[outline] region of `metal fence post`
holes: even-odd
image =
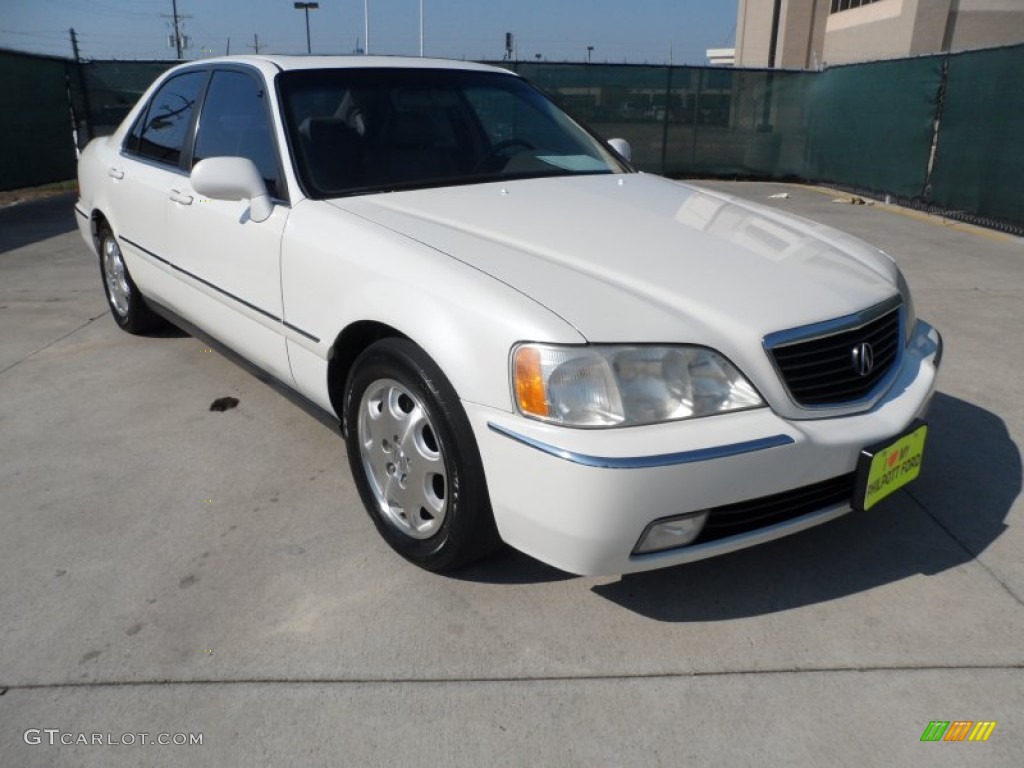
[[[937,91],[935,115],[933,121],[933,128],[931,144],[924,181],[921,192],[922,201],[930,202],[932,187],[932,180],[938,153],[942,116],[948,80],[950,60],[950,55],[947,53],[943,60],[939,86]]]
[[[697,85],[694,103],[692,131],[691,158],[691,170],[696,168],[698,125],[700,110],[700,100],[703,82],[704,70],[702,67],[697,74]]]
[[[671,94],[673,75],[673,67],[668,65],[667,70],[666,84],[665,105],[663,114],[661,160],[661,174],[665,175],[667,164],[667,148],[669,124],[669,118],[671,102]]]

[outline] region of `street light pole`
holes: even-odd
[[[311,55],[311,44],[309,20],[309,12],[312,8],[314,10],[319,8],[319,2],[294,2],[294,9],[304,10],[305,14],[307,45],[307,53]]]
[[[420,0],[419,4],[420,24],[419,34],[420,40],[420,57],[424,57],[424,19],[423,0]]]

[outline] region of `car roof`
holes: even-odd
[[[192,65],[231,64],[249,64],[265,70],[268,65],[280,71],[319,69],[377,68],[425,69],[446,69],[470,71],[480,71],[510,74],[508,70],[473,62],[445,59],[396,56],[339,55],[334,56],[285,55],[238,55],[203,59],[187,62]]]

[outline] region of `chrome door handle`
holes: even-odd
[[[170,199],[175,202],[184,205],[191,205],[193,201],[193,197],[189,195],[184,194],[177,190],[171,190]]]
[[[125,173],[121,169],[114,167],[110,167],[108,170],[108,174],[110,177],[118,180],[123,179]]]

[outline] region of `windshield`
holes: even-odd
[[[287,131],[302,182],[308,196],[320,198],[381,191],[560,175],[618,173],[626,170],[602,144],[555,106],[536,89],[515,75],[446,69],[340,68],[324,70],[301,70],[282,73],[279,84]]]

